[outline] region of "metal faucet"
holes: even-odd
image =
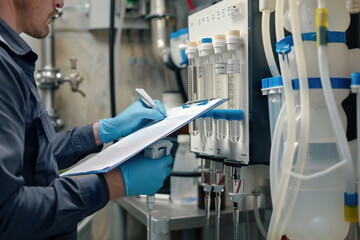
[[[63,80],[70,83],[71,89],[74,92],[78,92],[84,97],[86,97],[85,93],[79,89],[79,86],[80,84],[83,80],[83,78],[77,70],[77,59],[76,57],[72,57],[68,60],[70,60],[70,70],[71,68],[69,75],[64,77]]]

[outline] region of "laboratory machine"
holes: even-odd
[[[360,50],[353,48],[359,46],[357,35],[359,20],[349,14],[359,13],[359,2],[340,0],[278,0],[266,1],[224,0],[188,17],[189,39],[186,53],[189,60],[188,77],[189,104],[206,104],[206,100],[212,98],[229,98],[226,103],[207,113],[189,125],[191,151],[196,153],[202,164],[202,185],[205,192],[206,230],[209,232],[210,194],[213,190],[216,194],[215,205],[215,239],[221,239],[219,199],[218,195],[225,190],[233,204],[234,239],[240,239],[239,222],[239,206],[247,205],[246,211],[253,211],[262,239],[346,239],[357,239],[358,210],[357,181],[360,168],[355,171],[359,153],[351,153],[349,143],[356,128],[354,123],[356,107],[355,96],[349,96],[351,90],[358,95]],[[269,226],[264,226],[259,214],[259,199],[270,197],[272,211]],[[249,232],[247,239],[257,239]]]
[[[156,199],[151,195],[146,198],[130,197],[119,200],[120,205],[149,229],[147,239],[171,239],[171,232],[186,229],[202,229],[202,239],[229,239],[229,231],[232,239],[302,240],[307,239],[358,239],[358,184],[360,171],[360,141],[355,139],[360,133],[360,97],[359,0],[239,0],[193,1],[195,6],[189,14],[186,28],[180,27],[169,36],[168,31],[176,17],[188,15],[180,10],[170,13],[168,5],[181,2],[160,0],[116,1],[90,0],[87,6],[88,29],[96,36],[112,25],[113,35],[117,28],[127,29],[127,38],[139,28],[151,42],[151,56],[145,76],[152,79],[151,86],[162,92],[169,86],[180,88],[182,81],[188,86],[181,96],[187,107],[204,104],[213,98],[224,98],[229,100],[190,123],[188,127],[189,134],[179,141],[181,150],[190,147],[192,164],[176,159],[175,171],[181,165],[187,165],[189,171],[199,162],[201,166],[201,176],[199,182],[201,210],[194,204],[180,205],[194,201],[193,189],[186,194],[173,194],[173,200]],[[63,75],[55,65],[54,22],[49,37],[42,41],[41,66],[36,75],[38,86],[43,93],[44,101],[55,128],[60,131],[64,124],[55,110],[54,93],[63,82],[70,82],[72,90],[84,95],[79,89],[79,84],[88,84],[78,72],[75,58],[71,58],[71,69],[69,74]],[[174,71],[179,79],[173,84],[166,83],[154,84],[161,78],[165,68]],[[94,54],[95,68],[104,64],[103,48],[98,55]],[[173,186],[185,185],[181,178],[173,175]],[[187,81],[183,81],[179,77],[185,68],[187,68]],[[121,31],[117,31],[115,44],[121,45]],[[121,47],[121,60],[123,65],[127,50]],[[102,105],[102,96],[99,92],[94,103]],[[94,72],[84,75],[87,79],[92,75],[103,78]],[[123,67],[124,76],[133,74]],[[112,23],[108,21],[111,14],[117,21]],[[91,97],[92,87],[84,87]],[[114,2],[121,4],[115,8],[109,5]],[[115,97],[115,85],[109,84]],[[226,223],[232,228],[224,230]],[[116,112],[113,104],[112,115]],[[350,142],[358,147],[353,148]],[[64,34],[64,28],[59,35]]]
[[[247,220],[239,219],[239,212],[249,199],[258,199],[253,197],[255,193],[265,199],[269,196],[269,175],[268,168],[271,142],[268,118],[268,106],[267,99],[261,93],[261,80],[269,75],[269,69],[264,54],[261,36],[261,15],[257,1],[231,1],[225,0],[189,16],[188,20],[189,30],[189,42],[186,52],[189,59],[188,73],[189,99],[195,104],[199,104],[203,101],[210,98],[230,98],[227,102],[188,125],[191,138],[191,151],[195,152],[201,160],[202,166],[202,183],[205,194],[205,204],[206,220],[205,236],[209,230],[210,200],[210,193],[215,191],[215,239],[221,239],[220,224],[220,201],[219,194],[225,191],[233,206],[234,232],[234,239],[240,239],[239,224]],[[246,208],[246,210],[253,210],[253,200]],[[249,239],[257,237],[249,232],[245,236]]]

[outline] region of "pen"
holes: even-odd
[[[143,88],[136,88],[135,91],[139,99],[147,106],[153,109],[156,109],[157,111],[157,107],[154,101],[147,93]]]

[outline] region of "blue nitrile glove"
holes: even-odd
[[[166,156],[158,159],[153,159],[147,158],[140,154],[139,154],[119,166],[120,170],[121,170],[126,189],[126,195],[138,195],[142,194],[147,195],[153,195],[162,187],[165,180],[171,172],[171,166],[173,159],[171,155]]]
[[[101,119],[99,122],[99,132],[100,138],[102,142],[107,143],[118,139],[118,138],[126,136],[135,131],[141,128],[151,120],[163,120],[166,115],[166,110],[159,100],[154,100],[157,106],[157,110],[147,107],[141,100],[137,100],[127,108],[120,114],[113,118]]]

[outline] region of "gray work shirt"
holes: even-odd
[[[93,133],[92,124],[63,133],[55,133],[45,108],[39,96],[34,78],[35,64],[37,56],[19,35],[0,18],[0,239],[76,239],[76,233],[77,223],[85,217],[104,207],[109,200],[109,191],[103,175],[90,175],[80,178],[60,177],[57,170],[70,166],[88,154],[99,151]]]

